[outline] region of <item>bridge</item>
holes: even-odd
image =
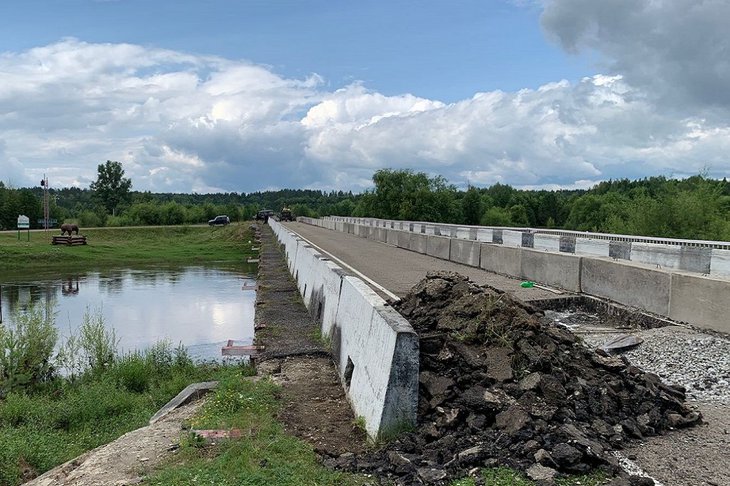
[[[362,218],[329,217],[320,219],[301,218],[296,222],[283,224],[270,220],[270,224],[285,249],[287,261],[308,309],[322,326],[322,335],[331,339],[333,356],[355,414],[364,418],[367,432],[374,438],[385,436],[405,423],[414,423],[418,400],[419,339],[408,322],[387,304],[407,293],[429,270],[453,271],[546,309],[581,301],[610,306],[612,314],[622,313],[630,319],[653,323],[683,322],[699,328],[730,333],[730,242],[693,241],[522,228],[475,227]],[[526,289],[521,284],[526,279],[538,284]]]

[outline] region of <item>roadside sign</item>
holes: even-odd
[[[18,236],[18,240],[20,240],[20,230],[23,229],[27,230],[27,238],[30,242],[30,218],[24,215],[19,215],[17,221]]]
[[[23,215],[19,215],[17,221],[17,228],[20,229],[29,229],[30,227],[30,221],[29,217]]]

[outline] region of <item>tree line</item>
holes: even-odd
[[[491,226],[520,226],[695,239],[730,240],[730,183],[700,175],[684,179],[673,179],[659,176],[635,180],[622,179],[603,182],[587,190],[522,190],[500,183],[484,188],[470,187],[466,190],[459,190],[442,177],[408,170],[382,169],[373,174],[374,188],[359,194],[348,192],[293,189],[247,193],[186,194],[133,191],[120,163],[108,161],[97,168],[99,176],[89,189],[75,188],[50,189],[50,215],[59,222],[75,222],[84,227],[147,225],[200,224],[224,213],[234,221],[250,220],[260,209],[280,210],[288,206],[296,216],[353,216]],[[42,188],[10,188],[0,182],[0,229],[14,229],[19,213],[30,217],[32,227],[42,227],[37,222],[43,218]]]

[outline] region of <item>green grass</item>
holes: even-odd
[[[120,359],[103,372],[88,372],[72,384],[59,378],[26,391],[9,392],[0,404],[0,485],[20,485],[21,466],[28,465],[38,474],[98,446],[109,442],[129,431],[146,425],[150,417],[164,404],[190,383],[241,374],[241,367],[196,366],[185,360],[159,362],[153,355],[137,353]]]
[[[201,442],[191,437],[187,437],[177,456],[147,480],[145,484],[157,485],[202,484],[229,485],[358,485],[370,483],[367,478],[328,470],[318,463],[311,446],[284,433],[281,424],[275,419],[279,408],[278,387],[269,380],[251,381],[238,376],[228,376],[221,383],[215,394],[191,422],[192,428],[205,429],[211,428],[220,429],[239,428],[242,432],[242,438],[224,441],[217,446],[202,446]]]
[[[105,228],[81,230],[88,238],[88,244],[84,246],[51,245],[51,237],[59,232],[32,232],[29,243],[24,234],[19,242],[15,232],[0,233],[0,270],[47,268],[89,267],[152,264],[197,264],[208,263],[241,264],[254,253],[251,248],[252,233],[247,222],[224,227],[186,226],[124,228]]]

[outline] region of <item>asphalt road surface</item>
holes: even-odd
[[[500,275],[477,268],[455,263],[403,249],[384,243],[363,238],[347,233],[340,232],[296,222],[285,223],[286,227],[323,250],[352,267],[397,296],[402,297],[430,271],[443,270],[457,272],[467,276],[477,284],[490,286],[507,292],[525,301],[549,299],[573,295],[566,292],[559,294],[537,288],[520,288],[521,280]]]

